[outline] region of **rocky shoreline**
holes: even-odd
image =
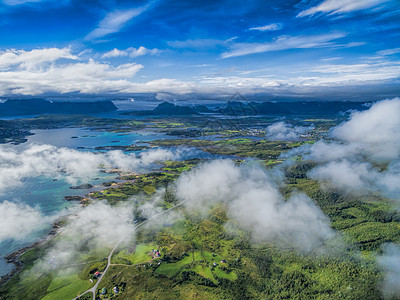
[[[20,259],[21,256],[30,250],[39,246],[49,241],[61,232],[61,226],[59,220],[53,223],[52,228],[47,235],[40,240],[29,246],[24,247],[13,252],[9,254],[5,257],[7,263],[11,263],[16,267],[7,274],[0,277],[0,286],[4,285],[23,269],[23,265]],[[84,196],[65,196],[63,200],[70,201],[79,201],[82,207],[87,206],[90,201],[90,193]],[[117,174],[121,175],[121,171],[117,169],[109,170],[104,172],[107,173]],[[73,187],[69,187],[72,189],[81,189],[84,185],[85,187],[90,184],[85,184],[77,187]],[[108,185],[103,185],[106,187]],[[63,217],[67,217],[67,215]]]
[[[57,230],[61,227],[57,227],[57,223],[54,223],[53,228],[48,234],[45,238],[43,238],[40,240],[31,245],[17,250],[11,253],[5,257],[7,263],[12,264],[16,267],[9,273],[0,277],[0,286],[4,285],[23,269],[23,264],[20,260],[20,257],[24,254],[30,250],[39,246],[53,238],[54,238],[57,233]],[[53,229],[57,228],[56,230]]]

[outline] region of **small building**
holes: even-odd
[[[97,278],[101,276],[101,273],[98,271],[96,271],[93,276],[93,278],[97,279]]]
[[[106,288],[102,288],[100,294],[105,295],[107,293],[107,289]]]
[[[119,289],[118,286],[114,286],[113,291],[114,294],[118,294],[119,293]]]
[[[157,251],[155,255],[157,257],[161,257],[161,255],[159,251]]]
[[[226,263],[226,261],[227,260],[223,259],[222,258],[221,263]]]

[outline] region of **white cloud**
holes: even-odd
[[[118,10],[108,13],[100,22],[97,28],[90,32],[84,39],[90,40],[94,40],[119,31],[130,21],[144,12],[151,6],[151,2],[149,4],[136,8],[125,10]]]
[[[290,66],[290,72],[287,66],[282,66],[279,77],[274,69],[266,68],[254,71],[264,75],[251,77],[246,75],[253,71],[238,72],[241,76],[204,75],[185,81],[168,78],[155,79],[145,82],[133,82],[134,77],[144,65],[134,63],[116,64],[88,59],[88,53],[83,52],[76,54],[69,48],[51,48],[47,49],[35,49],[30,51],[20,50],[7,50],[0,53],[0,96],[13,94],[32,95],[39,95],[45,93],[71,93],[75,92],[95,94],[108,93],[171,93],[178,94],[197,93],[207,93],[232,94],[240,90],[241,93],[254,93],[261,92],[297,94],[319,93],[328,88],[336,86],[350,87],[365,84],[369,85],[389,82],[400,77],[400,63],[387,61],[383,61],[358,64],[326,64],[310,66]],[[104,54],[105,58],[123,54],[125,58],[132,56],[157,54],[162,50],[141,47],[122,50],[116,49]],[[295,47],[307,47],[312,45],[304,42]],[[293,42],[283,43],[287,46]]]
[[[260,167],[253,165],[246,165],[236,166],[232,161],[222,160],[217,160],[201,166],[188,173],[182,174],[177,183],[177,198],[184,200],[187,208],[206,213],[209,208],[219,203],[226,205],[229,217],[238,222],[240,226],[250,231],[254,240],[259,241],[275,242],[279,245],[290,246],[302,251],[309,252],[319,247],[328,239],[334,235],[330,228],[328,219],[312,201],[307,196],[300,194],[293,195],[286,202],[269,174]]]
[[[391,100],[380,101],[366,111],[354,113],[349,121],[342,124],[334,128],[332,132],[333,136],[349,143],[358,143],[362,145],[364,151],[370,155],[375,160],[392,160],[400,157],[400,98],[396,98]]]
[[[257,53],[268,52],[272,51],[294,49],[317,48],[326,47],[335,45],[333,41],[334,40],[341,38],[346,35],[342,33],[329,33],[327,34],[314,35],[288,36],[280,36],[276,38],[271,42],[265,43],[236,43],[229,47],[229,51],[222,54],[223,58],[235,57]]]
[[[267,135],[266,135],[269,139],[278,140],[297,140],[301,135],[306,133],[314,128],[313,126],[294,126],[290,124],[283,122],[277,122],[267,127]]]
[[[380,56],[387,56],[395,54],[400,53],[400,48],[393,48],[391,49],[387,49],[379,51],[376,53]]]
[[[43,49],[34,49],[30,51],[9,49],[0,53],[0,71],[6,69],[10,68],[12,66],[17,66],[21,69],[26,69],[30,70],[37,67],[42,68],[43,64],[47,63],[49,64],[53,63],[58,60],[62,59],[73,60],[79,60],[78,56],[72,54],[70,48],[47,48]]]
[[[85,181],[89,180],[103,167],[107,169],[118,168],[127,171],[139,171],[145,169],[155,162],[174,159],[180,154],[168,150],[160,149],[153,149],[143,152],[138,155],[132,154],[125,154],[121,151],[111,151],[104,153],[99,153],[83,152],[65,148],[58,148],[53,145],[31,145],[21,151],[17,151],[5,146],[0,146],[0,193],[6,189],[17,186],[22,179],[28,177],[35,177],[41,175],[52,178],[64,178],[73,185],[80,181]]]
[[[76,215],[70,215],[69,219],[70,223],[65,226],[52,247],[48,249],[46,255],[35,263],[33,272],[40,273],[59,268],[69,264],[74,264],[87,258],[84,256],[100,249],[109,248],[113,246],[123,238],[126,237],[126,241],[131,241],[134,233],[133,220],[133,207],[129,202],[118,206],[111,206],[101,202],[97,202],[77,211]]]
[[[319,141],[312,145],[310,155],[306,157],[318,162],[327,162],[335,160],[339,160],[344,158],[353,157],[357,155],[360,151],[360,145],[354,143],[350,144],[332,143],[327,143],[323,141]]]
[[[126,50],[120,50],[116,48],[114,48],[114,49],[110,51],[103,54],[102,57],[102,58],[119,57],[123,56],[127,56],[128,54]]]
[[[54,3],[58,5],[67,3],[70,0],[3,0],[2,2],[7,5],[11,6],[15,6],[32,3],[37,3],[46,2],[48,5],[49,1],[50,3]]]
[[[319,13],[334,14],[347,13],[360,10],[376,7],[392,0],[326,0],[316,6],[303,11],[298,14],[297,17],[303,17]]]
[[[235,38],[232,38],[227,40],[207,39],[193,39],[181,41],[168,41],[167,43],[170,47],[177,48],[184,48],[197,49],[208,48],[212,48],[216,46],[225,46]]]
[[[156,54],[160,52],[161,51],[155,48],[151,49],[146,48],[142,46],[140,46],[140,47],[136,49],[134,48],[130,49],[130,54],[128,54],[132,57],[136,57],[146,55],[152,55]]]
[[[400,297],[400,249],[399,245],[392,244],[388,244],[383,247],[383,254],[377,257],[377,261],[379,265],[383,268],[384,274],[383,288],[383,293],[386,299],[394,299]]]
[[[354,84],[352,85],[364,84],[370,81],[371,82],[396,79],[400,77],[400,62],[389,62],[385,61],[383,62],[376,62],[353,64],[323,64],[318,66],[310,67],[304,70],[306,72],[311,72],[309,76],[300,77],[293,79],[300,83],[311,85],[345,85]]]
[[[102,55],[102,58],[119,57],[123,56],[127,56],[136,57],[146,55],[152,55],[157,54],[161,51],[160,50],[155,48],[151,49],[146,48],[146,47],[141,46],[138,48],[132,48],[132,47],[125,50],[120,50],[116,48]]]
[[[400,98],[378,102],[365,111],[353,113],[350,120],[332,129],[331,134],[337,140],[328,143],[321,141],[316,143],[307,149],[303,148],[307,154],[304,158],[313,160],[322,164],[310,171],[308,175],[312,178],[348,191],[367,192],[374,191],[395,199],[400,196],[400,156]]]
[[[283,28],[283,25],[280,23],[273,23],[271,24],[262,26],[254,27],[249,28],[249,30],[254,31],[274,31],[279,30]]]
[[[139,64],[132,63],[122,64],[115,67],[109,64],[97,62],[91,59],[84,62],[71,62],[67,60],[76,60],[79,58],[72,54],[69,48],[60,49],[54,48],[44,49],[27,51],[21,50],[9,50],[0,54],[0,94],[16,94],[35,95],[47,92],[52,92],[65,93],[78,91],[84,93],[98,93],[106,91],[112,91],[124,89],[131,84],[125,80],[134,76],[143,66]]]
[[[347,160],[340,161],[336,161],[330,162],[324,165],[314,168],[308,175],[309,177],[330,183],[334,183],[335,186],[342,189],[351,190],[359,190],[359,191],[367,189],[372,184],[371,180],[374,179],[373,169],[369,163],[351,162]]]
[[[0,219],[0,243],[5,240],[10,239],[20,240],[25,238],[33,232],[41,229],[48,225],[54,218],[50,217],[43,216],[41,212],[36,208],[31,207],[26,204],[5,201],[0,203],[0,215],[2,216]]]

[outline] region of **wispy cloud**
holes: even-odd
[[[330,33],[328,34],[315,35],[287,36],[280,36],[275,39],[271,42],[263,43],[238,43],[234,44],[230,47],[229,51],[222,54],[222,58],[234,57],[258,53],[273,51],[292,49],[319,48],[335,45],[332,41],[341,38],[346,35],[343,33]]]
[[[347,13],[366,9],[376,7],[384,3],[391,1],[392,0],[326,0],[318,5],[310,8],[299,13],[297,17],[311,16],[318,13],[332,14],[336,14]]]
[[[140,48],[135,48],[131,47],[127,49],[123,50],[120,50],[116,48],[102,55],[102,58],[120,57],[125,56],[136,57],[146,55],[152,55],[156,54],[160,52],[160,50],[155,48],[151,49],[149,49],[143,46],[138,47]]]
[[[400,53],[400,48],[393,48],[391,49],[387,49],[379,51],[376,53],[380,56],[387,56],[395,54]]]
[[[204,48],[212,48],[216,46],[225,46],[229,43],[236,39],[236,37],[234,37],[227,40],[209,39],[192,39],[180,41],[168,41],[167,43],[170,47],[177,48],[201,49]]]
[[[254,31],[274,31],[279,30],[283,28],[283,25],[280,23],[273,23],[271,24],[262,26],[254,27],[249,28],[249,30]]]
[[[138,16],[144,12],[152,6],[152,1],[150,3],[140,7],[126,10],[118,10],[108,13],[100,22],[97,28],[90,32],[85,38],[87,40],[94,40],[116,32],[120,31],[129,21]]]
[[[67,0],[3,0],[2,2],[7,5],[12,6],[16,6],[25,4],[34,3],[47,2],[47,5],[49,2],[53,2],[53,3],[58,5],[68,3],[66,2],[70,2]]]

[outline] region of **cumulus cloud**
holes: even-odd
[[[383,4],[392,1],[390,0],[326,0],[318,5],[310,8],[299,13],[296,17],[303,17],[313,15],[318,13],[335,14],[347,13],[366,9],[376,7]]]
[[[116,48],[102,55],[102,58],[120,57],[123,56],[137,57],[147,55],[152,55],[157,54],[161,51],[160,50],[155,48],[151,49],[149,49],[143,46],[138,47],[140,48],[134,48],[132,47],[125,50],[120,50]]]
[[[332,131],[332,136],[336,138],[340,139],[349,143],[359,143],[365,152],[369,153],[374,160],[390,160],[400,157],[400,98],[381,101],[372,106],[369,110],[361,112],[357,112],[352,115],[350,120],[336,127]]]
[[[253,27],[249,28],[249,30],[254,31],[274,31],[279,30],[283,28],[283,25],[280,23],[272,23],[272,24],[261,26]]]
[[[0,219],[0,243],[8,239],[22,240],[34,232],[44,228],[55,218],[43,216],[38,208],[34,208],[26,204],[5,201],[0,203],[0,215],[2,216]]]
[[[382,289],[383,289],[383,293],[386,299],[392,299],[400,297],[400,246],[393,244],[387,244],[383,249],[383,254],[377,258],[378,264],[383,268],[384,274],[384,279]]]
[[[120,50],[116,48],[114,48],[114,49],[107,52],[102,55],[102,58],[107,58],[116,57],[127,56],[128,54],[126,50]]]
[[[69,224],[65,226],[55,243],[48,251],[44,258],[37,262],[33,270],[35,272],[41,272],[78,263],[82,261],[82,254],[86,254],[99,249],[110,248],[126,237],[127,241],[132,240],[134,231],[133,218],[133,207],[128,203],[117,206],[111,206],[101,202],[97,202],[89,206],[79,210],[76,214],[69,216]]]
[[[251,165],[236,166],[232,161],[224,160],[217,160],[201,166],[181,176],[177,183],[177,197],[185,202],[186,208],[198,210],[204,213],[215,204],[224,203],[228,208],[228,215],[242,227],[252,232],[253,239],[257,241],[264,241],[275,242],[280,245],[290,246],[302,251],[308,252],[320,246],[325,241],[335,235],[329,226],[329,220],[313,202],[306,196],[302,194],[294,194],[286,202],[268,173],[259,166]]]
[[[363,192],[375,191],[389,197],[397,198],[400,194],[400,189],[398,185],[400,181],[400,117],[400,98],[377,102],[366,111],[353,113],[349,121],[335,127],[331,131],[331,136],[336,140],[329,142],[320,141],[309,147],[303,149],[305,158],[321,163],[308,174],[311,178],[316,179],[343,189]]]
[[[133,84],[125,80],[134,76],[144,66],[134,63],[128,63],[119,65],[115,67],[109,64],[97,62],[92,59],[77,62],[78,57],[72,54],[70,48],[59,49],[51,48],[47,49],[25,51],[21,50],[17,51],[13,50],[9,50],[0,54],[0,95],[11,93],[16,94],[35,95],[50,92],[66,93],[71,92],[92,93],[107,92],[129,88]]]
[[[262,76],[235,76],[205,75],[192,80],[183,81],[169,78],[162,78],[150,80],[146,82],[133,82],[134,78],[144,66],[136,63],[125,63],[119,64],[91,59],[85,51],[76,54],[69,48],[46,48],[48,49],[18,50],[11,49],[0,52],[0,96],[9,95],[38,95],[46,93],[86,93],[90,94],[119,93],[172,93],[176,95],[181,95],[190,93],[233,94],[239,89],[241,93],[255,93],[266,92],[271,93],[282,92],[299,95],[326,95],[326,90],[339,85],[346,90],[351,89],[351,85],[374,84],[374,90],[379,82],[389,82],[400,76],[400,65],[393,62],[371,62],[362,64],[344,65],[328,65],[316,66],[311,69],[313,75],[308,77],[304,76],[310,69],[296,68],[297,74],[291,71],[287,80]],[[240,44],[243,49],[248,45],[251,52],[255,49],[269,51],[282,49],[303,48],[322,46],[324,38],[320,37],[279,37],[264,49],[265,45],[260,48],[247,44]],[[161,53],[159,49],[149,49],[142,46],[138,48],[115,49],[103,54],[105,58],[120,56],[126,58]],[[216,42],[194,40],[175,45],[181,47],[214,47]],[[232,43],[233,39],[220,42],[233,51],[237,44]],[[261,71],[253,70],[239,72],[243,75]],[[332,42],[326,41],[326,45]]]
[[[335,186],[346,189],[361,190],[370,187],[373,182],[372,181],[376,175],[373,171],[372,167],[369,163],[351,162],[347,160],[343,160],[339,161],[333,161],[316,168],[311,171],[308,175],[311,178],[329,182],[334,182]]]
[[[327,162],[331,161],[359,155],[361,150],[360,145],[356,144],[349,144],[337,143],[333,142],[329,143],[322,141],[318,141],[305,151],[307,153],[306,158],[311,159],[317,162]]]
[[[72,50],[69,48],[47,48],[43,49],[34,49],[30,51],[10,49],[0,52],[0,70],[6,70],[12,66],[16,66],[22,69],[26,69],[30,70],[41,65],[45,63],[49,64],[61,59],[78,60],[79,58],[78,56],[71,54]]]
[[[294,126],[285,122],[277,122],[267,127],[267,135],[266,135],[269,139],[278,140],[297,140],[301,135],[306,134],[306,133],[314,128],[313,126]]]
[[[133,153],[125,154],[121,151],[111,151],[104,153],[95,153],[78,151],[67,148],[60,148],[50,145],[31,145],[21,151],[10,150],[10,147],[0,146],[0,192],[5,189],[18,185],[23,178],[43,175],[48,177],[57,178],[62,177],[72,184],[92,178],[100,168],[106,168],[108,169],[117,168],[128,171],[138,171],[143,169],[158,161],[170,160],[175,158],[180,154],[162,149],[153,149],[141,153],[137,155]]]

